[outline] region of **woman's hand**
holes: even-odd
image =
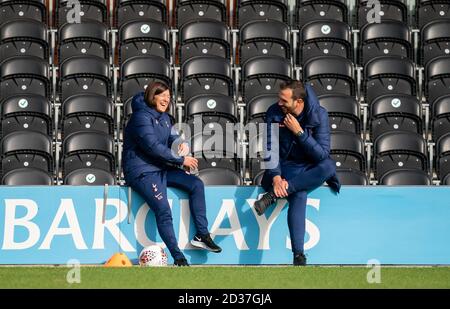
[[[198,160],[196,158],[189,156],[185,156],[184,159],[183,166],[191,170],[196,170],[198,167]]]
[[[187,156],[189,152],[189,147],[187,143],[181,143],[180,145],[179,143],[178,150],[178,155],[181,156]]]

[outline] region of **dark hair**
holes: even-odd
[[[144,98],[147,104],[151,107],[155,107],[154,98],[155,96],[160,94],[168,89],[170,92],[170,88],[165,83],[158,81],[154,82],[149,83],[146,89],[144,94]]]
[[[293,100],[302,99],[302,100],[306,98],[307,94],[306,95],[306,91],[302,82],[297,80],[290,80],[280,84],[280,90],[291,89],[292,89],[292,98]]]

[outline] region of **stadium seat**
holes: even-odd
[[[440,137],[436,144],[436,171],[438,178],[442,180],[449,177],[450,173],[450,133],[446,132],[448,133]]]
[[[265,157],[264,147],[266,130],[262,130],[258,130],[252,134],[252,132],[249,132],[248,143],[249,144],[248,149],[248,155],[249,175],[253,182],[258,181],[260,184],[260,179],[265,170],[264,168],[267,167],[264,159]]]
[[[257,124],[265,122],[265,115],[269,107],[275,104],[279,101],[278,95],[273,94],[271,95],[260,95],[253,98],[248,102],[247,107],[247,114],[246,112],[247,119],[247,123],[251,122]]]
[[[233,96],[233,84],[231,66],[229,60],[215,56],[199,56],[191,58],[182,64],[181,69],[181,84],[182,100],[185,102],[194,96],[202,94],[208,95],[211,94],[220,94],[228,96]]]
[[[110,185],[115,185],[115,178],[111,173],[101,169],[93,168],[81,168],[72,171],[72,172],[64,176],[63,185],[88,185],[99,186],[107,184]]]
[[[99,131],[110,135],[114,134],[114,111],[112,101],[104,96],[95,94],[81,94],[77,95],[74,95],[65,100],[62,105],[62,139],[74,132],[87,131]]]
[[[313,88],[318,96],[328,94],[339,94],[351,96],[355,96],[354,66],[351,60],[336,56],[319,56],[321,57],[316,57],[309,60],[304,64],[303,75],[303,80]]]
[[[209,168],[200,170],[199,171],[198,177],[202,180],[204,184],[208,186],[227,185],[237,186],[242,185],[242,180],[239,174],[235,171],[230,169],[222,168]]]
[[[198,168],[199,171],[206,169],[216,168],[221,169],[226,169],[233,170],[238,172],[240,167],[240,161],[235,157],[225,158],[224,156],[223,158],[219,157],[208,157],[208,155],[203,153],[203,157],[199,157],[198,160],[199,165]]]
[[[202,126],[198,128],[203,128],[206,124],[215,122],[221,125],[224,131],[227,123],[237,123],[236,112],[236,108],[232,97],[218,94],[214,94],[212,95],[199,95],[191,98],[185,103],[186,116],[186,120],[190,124],[194,125],[195,121],[194,120],[195,118],[202,121]]]
[[[243,101],[247,103],[248,102],[255,97],[261,95],[270,95],[278,93],[280,84],[290,79],[292,75],[292,67],[290,61],[286,58],[275,56],[257,56],[246,61],[242,66],[242,93]]]
[[[111,96],[111,78],[109,61],[96,56],[74,56],[65,60],[60,67],[59,94],[62,102],[69,97],[76,94],[89,93],[93,93],[109,97]]]
[[[188,22],[193,20],[206,19],[212,19],[223,22],[227,22],[227,9],[225,0],[178,0],[175,5],[176,15],[176,22],[177,28],[181,28],[181,26]]]
[[[209,20],[202,19],[198,20],[194,20],[186,23],[179,29],[179,40],[180,44],[179,49],[180,64],[191,58],[197,56],[212,55],[229,59],[231,55],[231,47],[229,41],[229,31],[228,27],[225,23],[214,20]]]
[[[450,3],[446,0],[417,0],[416,11],[416,24],[419,29],[430,22],[436,20],[441,19],[445,19],[450,20]]]
[[[442,136],[449,132],[450,132],[450,94],[437,98],[433,103],[431,107],[431,123],[433,140],[436,141]]]
[[[116,6],[115,4],[116,12],[116,27],[120,28],[122,24],[134,20],[145,20],[147,21],[152,20],[161,22],[167,25],[167,13],[166,0],[142,0],[138,1],[134,0],[116,0]]]
[[[2,174],[5,175],[9,172],[21,168],[35,168],[47,172],[52,173],[54,169],[53,165],[52,142],[50,137],[39,132],[29,131],[17,131],[4,136],[1,142],[2,170]]]
[[[39,185],[47,185],[45,186],[53,185],[53,181],[52,176],[48,173],[42,170],[29,167],[31,168],[19,168],[12,170],[4,175],[2,178],[2,185],[16,186]]]
[[[359,49],[359,63],[363,65],[370,60],[379,56],[389,55],[396,56],[400,56],[408,58],[412,58],[413,54],[412,49],[411,38],[408,26],[401,22],[393,20],[386,20],[379,24],[374,23],[365,25],[361,30],[360,40],[361,42]]]
[[[10,133],[23,130],[24,131],[36,131],[48,135],[52,135],[52,125],[51,108],[49,100],[45,97],[38,95],[29,94],[25,95],[20,95],[12,96],[4,100],[1,104],[1,135],[5,136]]]
[[[171,89],[171,74],[169,62],[165,59],[158,56],[138,56],[130,58],[123,62],[121,66],[121,79],[119,87],[120,96],[123,103],[125,102],[139,92],[145,91],[145,87],[152,81],[161,81],[167,84]]]
[[[45,5],[47,1],[43,0],[2,0],[0,3],[0,24],[12,20],[17,19],[28,18],[33,19],[39,22],[47,23],[47,10]]]
[[[238,0],[237,15],[237,20],[239,28],[243,26],[248,22],[256,20],[273,20],[278,21],[284,23],[288,23],[288,12],[289,14],[288,1],[286,0]]]
[[[366,167],[364,151],[364,144],[362,138],[358,135],[353,133],[342,131],[339,131],[330,133],[330,155],[332,159],[336,162],[336,169],[347,169],[358,170],[364,172],[366,171]]]
[[[288,25],[282,22],[274,20],[257,20],[255,21],[251,21],[245,24],[240,30],[240,44],[239,53],[240,63],[243,64],[249,59],[256,56],[279,56],[288,59],[290,58],[291,51],[290,42],[290,33]]]
[[[319,21],[313,21],[303,26],[300,32],[300,37],[299,56],[298,63],[303,64],[312,58],[320,56],[325,56],[329,55],[340,56],[351,60],[353,56],[353,51],[351,37],[351,30],[349,25],[343,22],[334,20],[321,20]]]
[[[16,19],[11,21],[3,23],[0,27],[0,62],[10,57],[21,56],[35,56],[45,60],[49,57],[48,37],[47,32],[48,31],[47,27],[44,23],[31,19]]]
[[[356,185],[365,186],[369,184],[366,174],[358,170],[348,169],[338,169],[336,170],[337,178],[338,178],[341,185]]]
[[[450,94],[450,55],[444,56],[437,57],[427,63],[425,67],[425,95],[427,100],[431,105],[438,98],[445,95]]]
[[[149,55],[158,56],[170,60],[169,29],[167,25],[161,22],[150,20],[140,20],[136,21],[131,21],[123,24],[119,30],[119,62],[122,63],[126,60],[135,56],[144,56]]]
[[[361,134],[360,107],[355,98],[355,97],[343,95],[323,95],[318,97],[321,106],[325,108],[328,112],[329,118],[329,122],[331,131],[344,131],[351,132],[357,134]]]
[[[50,95],[49,66],[48,62],[37,57],[33,56],[21,56],[9,58],[0,63],[0,91],[2,99],[14,95],[35,94],[47,97]]]
[[[360,28],[369,23],[378,24],[383,24],[388,21],[392,20],[402,22],[407,25],[408,21],[408,9],[406,1],[400,0],[379,0],[375,1],[361,0],[356,0],[357,5],[356,9],[357,13],[357,27]],[[380,3],[379,16],[379,23],[375,17],[377,10],[374,10],[374,3]]]
[[[210,159],[214,158],[217,160],[225,157],[228,158],[236,158],[237,153],[236,136],[235,132],[232,132],[218,129],[216,125],[210,128],[208,125],[203,132],[196,132],[196,134],[193,134],[190,142],[191,148],[191,152],[197,157],[203,157],[206,159]],[[225,164],[229,163],[226,161],[220,161]]]
[[[429,176],[425,171],[414,169],[396,169],[387,172],[381,177],[379,181],[379,185],[397,186],[410,185],[431,185],[431,181]]]
[[[423,27],[421,33],[420,64],[425,65],[431,60],[437,57],[441,56],[450,55],[450,20],[436,20],[430,22]]]
[[[409,132],[422,134],[422,108],[419,101],[415,96],[403,95],[384,95],[376,98],[370,105],[370,135],[372,140],[374,140],[379,136],[388,131],[409,131]]]
[[[80,5],[80,22],[81,24],[89,20],[95,20],[99,22],[107,24],[108,22],[108,5],[107,0],[76,0]],[[76,10],[73,10],[72,6],[68,5],[68,0],[61,0],[56,2],[56,15],[57,26],[61,26],[67,22],[73,22],[69,19],[74,19],[75,17]]]
[[[399,94],[416,95],[415,65],[410,59],[398,56],[381,56],[373,59],[367,62],[364,68],[364,80],[363,89],[365,93],[366,102],[371,103],[377,96],[392,94]]]
[[[387,132],[379,136],[374,142],[374,170],[375,176],[379,181],[386,172],[397,169],[418,169],[426,172],[428,167],[427,160],[427,145],[425,140],[422,135],[405,131],[397,131],[395,132]]]
[[[92,132],[76,132],[64,138],[62,146],[62,159],[63,175],[69,175],[72,171],[83,168],[96,168],[111,172],[115,172],[115,156],[114,141],[111,136],[102,132],[90,131]]]
[[[348,24],[348,10],[346,5],[345,0],[324,0],[320,1],[314,0],[296,0],[296,6],[295,10],[296,24],[301,31],[303,26],[312,21],[325,20],[323,19],[340,21]]]
[[[59,62],[61,63],[65,60],[73,56],[81,56],[86,55],[97,56],[105,59],[109,61],[109,37],[107,25],[94,20],[87,20],[80,23],[67,23],[62,26],[59,31]]]

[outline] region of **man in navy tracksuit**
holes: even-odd
[[[168,248],[175,261],[175,265],[182,266],[188,266],[187,261],[178,246],[174,231],[171,212],[167,198],[167,186],[172,186],[188,192],[190,210],[193,216],[197,233],[190,244],[213,252],[220,252],[221,248],[213,242],[208,231],[208,224],[206,216],[206,208],[203,182],[197,177],[178,167],[184,167],[188,169],[196,169],[198,165],[197,159],[187,155],[190,151],[187,144],[178,142],[179,136],[173,132],[171,120],[166,111],[170,104],[171,95],[168,86],[159,82],[149,84],[144,94],[140,93],[133,97],[132,104],[133,113],[124,131],[123,167],[126,183],[141,195],[155,214],[159,234]]]
[[[272,151],[278,151],[279,159],[275,168],[266,170],[262,180],[262,186],[268,193],[255,203],[256,212],[260,215],[278,198],[287,198],[289,204],[288,215],[288,222],[294,259],[294,265],[306,265],[306,259],[304,251],[305,220],[307,192],[320,186],[326,181],[335,192],[339,192],[340,185],[336,176],[335,163],[329,156],[330,148],[330,136],[328,116],[327,111],[321,106],[314,92],[310,86],[303,87],[302,82],[293,80],[280,85],[279,101],[268,109],[266,114],[268,160]],[[279,144],[273,146],[271,140],[272,134],[270,127],[273,123],[278,124],[279,130],[278,140],[273,140]]]

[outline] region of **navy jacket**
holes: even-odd
[[[167,113],[161,113],[146,104],[143,91],[132,98],[132,115],[124,131],[123,168],[126,181],[130,182],[140,176],[142,173],[160,171],[166,169],[170,165],[174,165],[181,166],[185,158],[176,155],[170,148],[175,140],[179,137],[173,130],[170,118]]]
[[[286,127],[284,127],[283,122],[285,115],[277,103],[269,107],[266,114],[266,122],[268,126],[267,135],[267,149],[269,152],[266,161],[270,158],[270,151],[277,151],[276,146],[272,148],[271,139],[272,134],[271,129],[271,123],[279,123],[279,146],[278,150],[279,154],[279,164],[274,168],[266,171],[272,179],[275,175],[281,175],[281,171],[280,162],[282,166],[284,161],[292,161],[302,165],[315,164],[329,157],[330,149],[330,135],[328,114],[325,108],[321,107],[317,97],[313,90],[309,85],[305,85],[305,89],[307,94],[303,111],[297,118],[304,132],[301,136],[296,136]]]

